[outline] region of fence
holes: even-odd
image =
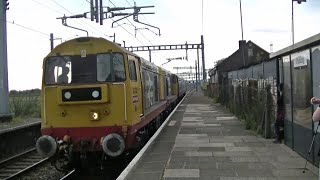
[[[276,101],[277,97],[276,88],[276,81],[273,79],[234,79],[231,81],[233,82],[226,85],[210,84],[209,86],[208,95],[216,99],[216,101],[229,108],[231,112],[235,114],[238,118],[244,120],[247,129],[253,130],[267,138],[270,138],[274,134],[271,127],[275,120],[276,116]]]

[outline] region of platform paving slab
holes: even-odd
[[[161,133],[153,144],[148,149],[131,173],[127,179],[174,180],[281,180],[293,180],[297,179],[302,180],[318,180],[318,169],[311,164],[308,164],[306,173],[302,173],[305,161],[301,156],[283,144],[273,144],[271,139],[266,139],[249,130],[246,130],[244,125],[231,113],[225,108],[218,104],[214,104],[212,99],[206,97],[201,93],[195,92],[188,96],[171,118],[172,123],[169,122],[167,126]]]

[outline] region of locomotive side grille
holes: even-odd
[[[91,88],[78,88],[66,89],[62,89],[61,94],[62,92],[62,100],[63,102],[82,101],[89,101],[100,100],[102,99],[101,88],[99,87],[95,87]]]

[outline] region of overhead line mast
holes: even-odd
[[[6,11],[9,10],[9,4],[8,0],[0,0],[0,19],[4,20],[0,22],[0,121],[11,119],[12,117],[9,110],[9,99],[8,80],[8,76],[7,55],[7,37],[6,16]]]

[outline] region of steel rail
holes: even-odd
[[[36,154],[36,149],[34,148],[23,153],[19,154],[0,162],[0,178],[9,179],[16,177],[24,173],[25,173],[31,169],[32,169],[49,160],[49,158],[41,158],[41,156]],[[23,162],[24,163],[23,165],[18,165],[15,163],[19,163]],[[39,161],[35,162],[33,161],[37,159],[41,159]],[[13,166],[16,165],[15,169],[9,166]],[[12,171],[13,173],[9,172]],[[29,162],[30,164],[30,165],[28,164]],[[29,159],[28,157],[29,155]]]
[[[76,172],[76,169],[71,170],[70,172],[60,179],[61,180],[65,180],[72,179],[72,176],[74,176]]]
[[[37,149],[33,148],[24,152],[11,157],[4,160],[0,161],[0,171],[1,169],[1,168],[5,166],[5,164],[8,164],[13,161],[20,157],[32,152],[36,150]]]

